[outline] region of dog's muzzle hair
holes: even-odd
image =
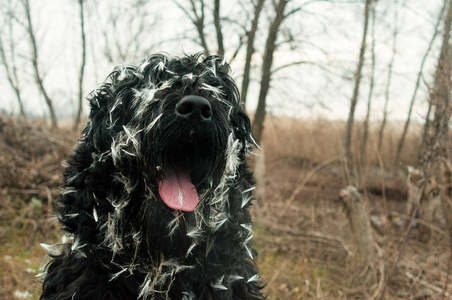
[[[91,106],[90,119],[67,167],[62,195],[58,209],[58,219],[67,233],[60,244],[52,245],[43,244],[51,259],[43,275],[43,293],[40,299],[263,299],[262,286],[254,261],[256,251],[251,247],[252,227],[250,214],[247,209],[251,203],[254,181],[245,160],[256,143],[252,136],[249,119],[240,108],[238,89],[229,75],[230,68],[221,57],[213,56],[201,59],[200,55],[171,58],[160,53],[146,58],[137,66],[125,65],[114,70],[103,85],[88,96]]]

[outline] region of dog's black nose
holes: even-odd
[[[179,101],[176,106],[176,113],[190,121],[196,123],[204,121],[210,120],[212,115],[212,111],[211,106],[208,100],[202,97],[193,95],[188,95],[190,96],[186,96]]]

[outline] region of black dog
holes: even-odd
[[[262,287],[253,258],[257,255],[250,245],[252,234],[250,214],[247,209],[252,198],[253,179],[245,160],[255,142],[251,134],[249,119],[239,107],[239,92],[229,74],[230,68],[219,56],[210,56],[202,61],[199,55],[171,59],[162,53],[148,57],[137,66],[123,66],[114,71],[103,85],[89,96],[91,108],[90,119],[68,165],[65,175],[65,185],[58,213],[59,221],[72,238],[53,246],[42,244],[52,258],[44,275],[42,299],[263,299]]]

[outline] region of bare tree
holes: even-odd
[[[427,141],[431,126],[431,120],[432,106],[432,102],[430,101],[426,101],[428,102],[428,106],[425,118],[424,128],[423,129],[421,145],[420,145],[418,154],[419,160],[422,160],[423,150]]]
[[[270,85],[272,71],[271,71],[274,53],[276,49],[276,42],[279,30],[282,23],[290,13],[284,15],[284,13],[288,0],[279,0],[278,2],[274,3],[275,15],[271,22],[268,30],[268,34],[265,46],[265,51],[263,55],[262,73],[261,78],[260,89],[257,108],[254,117],[253,123],[252,125],[254,134],[257,139],[261,139],[263,131],[263,126],[266,114],[266,100]]]
[[[78,102],[78,111],[76,115],[74,124],[74,128],[78,128],[80,122],[83,109],[83,101],[84,97],[83,92],[83,82],[86,60],[86,40],[85,29],[84,6],[84,0],[79,0],[80,16],[81,42],[82,40],[82,51],[79,77]]]
[[[176,0],[172,0],[185,14],[190,20],[195,27],[198,33],[199,40],[199,44],[201,45],[204,50],[204,55],[207,57],[210,53],[206,38],[204,31],[205,23],[205,5],[204,0],[190,0],[190,10],[187,9]],[[219,1],[218,3],[218,10],[219,8]],[[219,17],[219,10],[218,12],[218,19]],[[219,0],[215,0],[216,3]],[[216,31],[218,32],[219,27]],[[199,3],[199,5],[196,4]],[[215,8],[214,11],[215,13]],[[219,23],[219,18],[218,21]]]
[[[241,102],[242,108],[245,108],[250,78],[252,58],[255,51],[254,44],[255,38],[258,28],[259,19],[262,11],[265,0],[253,0],[254,12],[253,17],[242,22],[238,22],[228,18],[225,20],[235,24],[243,29],[243,33],[238,33],[239,39],[239,44],[234,52],[232,52],[232,57],[227,57],[231,61],[236,57],[242,46],[243,42],[246,37],[246,54],[242,84],[241,89]],[[190,8],[187,8],[182,5],[181,1],[173,0],[176,5],[181,9],[195,27],[198,35],[197,43],[204,49],[204,55],[209,55],[209,50],[210,48],[207,42],[207,37],[205,32],[205,28],[207,24],[206,20],[207,16],[204,12],[206,8],[204,0],[189,0]],[[218,55],[225,56],[224,37],[222,32],[223,24],[221,21],[221,13],[220,0],[214,0],[213,13],[213,23],[215,28],[218,51]],[[245,25],[249,20],[251,24]]]
[[[359,287],[359,289],[366,289],[365,296],[371,299],[375,299],[380,292],[380,287],[384,278],[384,266],[378,262],[377,256],[375,252],[375,241],[373,235],[368,209],[368,200],[360,194],[354,186],[348,186],[340,191],[340,200],[346,212],[346,215],[351,228],[353,238],[352,241],[354,254],[351,263],[351,274],[355,274],[350,279],[350,283],[351,287]]]
[[[361,79],[361,75],[364,62],[364,57],[366,46],[367,33],[368,29],[369,19],[369,13],[374,0],[365,0],[364,17],[364,21],[362,38],[357,68],[354,78],[355,78],[354,88],[353,93],[351,100],[350,109],[347,124],[346,130],[345,147],[345,152],[347,155],[350,154],[350,150],[352,138],[353,127],[354,119],[354,115],[356,107],[358,100],[359,90]]]
[[[424,161],[434,161],[441,157],[447,159],[450,155],[447,148],[449,124],[452,112],[451,101],[452,81],[451,83],[452,51],[450,41],[450,37],[452,21],[452,0],[445,0],[448,6],[447,15],[444,24],[444,31],[443,40],[434,79],[434,85],[432,93],[430,95],[430,102],[434,111],[433,119],[431,125],[432,131],[427,133],[427,141],[425,145],[425,156]]]
[[[366,151],[368,138],[370,117],[372,100],[374,86],[375,78],[375,66],[376,62],[375,53],[375,22],[376,16],[375,5],[374,5],[371,12],[372,14],[372,28],[371,35],[372,39],[371,46],[371,71],[370,84],[367,105],[367,111],[364,123],[364,130],[363,137],[361,145],[361,158],[364,158]]]
[[[49,110],[51,120],[51,124],[54,129],[58,126],[52,100],[49,95],[44,85],[44,78],[41,72],[39,63],[38,48],[35,33],[31,16],[31,11],[30,7],[29,0],[21,0],[25,12],[26,18],[26,23],[25,27],[28,34],[29,40],[31,45],[32,55],[31,61],[32,63],[34,74],[35,79],[40,91],[44,98]]]
[[[400,156],[403,150],[404,144],[411,120],[412,111],[413,109],[422,76],[425,63],[429,55],[437,36],[439,32],[439,28],[443,17],[443,15],[447,5],[447,1],[445,1],[443,6],[438,16],[437,21],[434,28],[434,32],[430,41],[427,49],[423,57],[420,68],[418,73],[412,98],[411,99],[408,113],[407,117],[402,134],[397,147],[396,162],[400,162]]]
[[[259,20],[263,6],[265,0],[258,0],[254,4],[254,15],[253,19],[251,23],[251,28],[246,32],[247,38],[247,45],[245,62],[241,90],[241,100],[243,109],[246,109],[247,96],[250,79],[251,64],[253,55],[255,51],[254,42],[256,34],[258,27]]]
[[[434,85],[430,97],[430,103],[433,110],[433,119],[430,125],[431,130],[427,131],[425,140],[424,149],[422,149],[422,159],[427,185],[431,182],[439,182],[440,187],[444,180],[442,165],[450,159],[450,155],[448,146],[449,142],[449,124],[452,112],[452,102],[451,98],[452,86],[452,52],[450,38],[452,23],[452,0],[445,0],[447,3],[447,14],[444,23],[444,31],[441,49],[434,77]],[[419,215],[424,217],[424,221],[428,222],[433,220],[427,217],[431,208],[434,204],[433,197],[429,197],[431,193],[427,193],[426,197],[423,197],[419,210]],[[447,199],[442,199],[443,203],[443,207],[448,225],[449,234],[452,236],[452,212],[450,204],[445,202],[450,201]],[[430,231],[424,231],[426,239],[430,238]]]
[[[386,86],[385,93],[385,101],[384,106],[382,123],[380,128],[378,142],[378,150],[381,151],[382,146],[385,127],[387,122],[388,110],[388,105],[390,97],[390,90],[392,78],[393,67],[396,54],[397,41],[398,33],[399,33],[398,26],[399,21],[398,18],[398,8],[396,4],[394,15],[394,29],[393,34],[392,53],[388,68],[388,73]],[[396,3],[397,5],[397,0]]]
[[[102,38],[100,42],[103,43],[103,51],[106,59],[109,64],[116,64],[121,61],[131,61],[138,60],[147,55],[155,48],[156,44],[150,37],[150,29],[157,28],[159,19],[158,14],[154,13],[151,7],[152,1],[134,0],[112,0],[108,2],[108,11],[102,6],[107,3],[103,1],[94,2],[90,1],[85,3],[86,22],[92,21],[95,25],[90,27],[99,27]]]
[[[9,60],[6,52],[6,46],[3,39],[3,34],[6,34],[3,30],[0,34],[0,56],[1,62],[5,70],[7,77],[8,82],[13,90],[19,105],[19,116],[25,119],[26,117],[22,97],[20,84],[17,71],[16,58],[16,41],[14,33],[13,24],[12,10],[11,1],[9,0],[8,3],[8,9],[6,21],[7,22],[9,45]]]

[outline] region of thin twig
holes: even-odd
[[[292,203],[299,192],[303,189],[306,184],[311,178],[316,173],[321,169],[331,163],[335,161],[340,159],[340,157],[335,157],[328,159],[323,162],[310,171],[300,182],[297,186],[293,191],[291,195],[288,199],[286,204],[288,205]]]
[[[452,257],[452,247],[449,247],[449,257],[447,271],[445,282],[442,294],[442,300],[444,300],[446,296],[446,292],[448,285],[449,281],[449,277],[451,269]]]
[[[412,224],[419,208],[419,204],[421,203],[423,197],[425,186],[425,181],[423,181],[420,187],[420,191],[416,202],[417,204],[413,210],[412,215],[411,213],[410,221],[403,239],[402,243],[400,244],[396,260],[395,261],[387,276],[386,281],[383,287],[381,295],[379,299],[382,300],[384,299],[385,293],[391,279],[397,269],[398,265],[403,254],[404,249],[407,242],[412,229],[411,223]],[[426,168],[429,169],[430,165],[429,163]]]

